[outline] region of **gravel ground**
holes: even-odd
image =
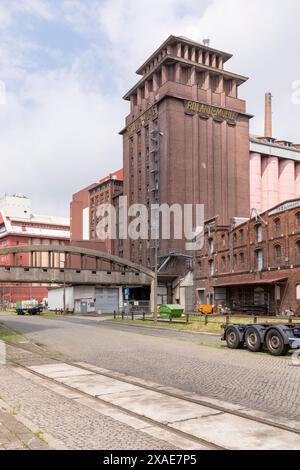
[[[53,319],[28,317],[24,318],[10,317],[6,319],[2,316],[1,321],[19,332],[26,333],[30,338],[64,354],[73,360],[85,361],[105,368],[195,393],[212,398],[216,398],[270,414],[300,421],[300,368],[292,366],[290,358],[275,358],[265,354],[252,354],[246,351],[233,351],[223,348],[203,346],[203,342],[218,346],[220,342],[218,337],[149,329],[112,324],[90,319],[70,318]]]

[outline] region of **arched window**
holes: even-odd
[[[275,254],[275,260],[276,264],[280,264],[282,260],[282,249],[280,245],[276,245],[278,246],[275,246],[274,250]]]
[[[300,213],[299,211],[296,215],[296,224],[299,228],[300,226]]]
[[[262,225],[260,224],[259,223],[256,227],[257,237],[257,241],[258,243],[262,242]]]
[[[237,259],[238,259],[236,254],[234,254],[233,259],[233,269],[235,270],[237,267]]]
[[[281,231],[281,222],[280,218],[277,218],[274,222],[274,226],[276,234],[279,234]]]
[[[257,250],[256,253],[257,269],[259,272],[263,271],[264,263],[264,261],[263,250]]]
[[[299,300],[300,300],[300,284],[296,286],[296,299]]]
[[[296,255],[300,256],[300,241],[297,241],[296,244]]]
[[[245,258],[244,253],[240,253],[239,258],[240,256],[240,265],[243,266],[244,266],[245,260]]]

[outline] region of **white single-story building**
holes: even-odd
[[[51,288],[48,292],[48,307],[50,311],[60,310],[64,310],[64,292],[65,294],[65,309],[70,312],[82,314],[94,313],[101,314],[111,314],[123,308],[123,293],[121,287],[107,287],[85,286],[69,286],[64,289],[64,287]]]

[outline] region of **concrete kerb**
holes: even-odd
[[[41,433],[41,429],[39,428],[27,418],[20,413],[18,413],[13,415],[14,418],[15,419],[22,424],[34,435],[38,435]],[[68,449],[64,444],[53,437],[46,432],[43,432],[43,439],[48,446],[50,450],[66,450]],[[9,414],[13,414],[13,409],[13,408],[6,403],[1,397],[0,399],[0,408]]]

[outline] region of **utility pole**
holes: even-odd
[[[154,290],[154,294],[153,292],[154,298],[154,323],[157,323],[158,319],[158,305],[157,301],[158,287],[158,240],[156,235],[155,238],[155,242],[154,249],[155,247],[154,254]]]
[[[63,295],[63,308],[65,314],[66,312],[66,278],[65,267],[64,269],[64,278]]]
[[[153,193],[153,199],[156,206],[158,206],[160,202],[160,139],[163,135],[159,129],[159,122],[157,119],[155,124],[151,132],[151,136],[152,148],[151,153],[153,157],[152,165],[153,183],[152,181],[153,187],[152,189]],[[158,261],[159,229],[159,213],[157,209],[151,214],[151,218],[152,226],[154,237],[154,272],[153,295],[153,318],[155,325],[158,320],[158,304],[157,300],[158,288]]]

